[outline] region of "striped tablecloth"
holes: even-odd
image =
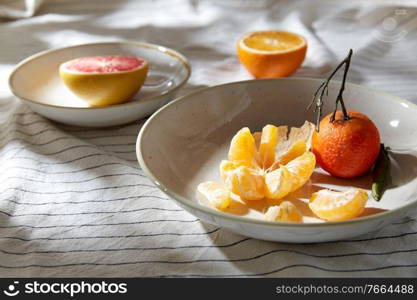
[[[175,205],[145,177],[136,160],[134,145],[142,121],[119,127],[104,129],[77,128],[52,122],[38,115],[12,97],[7,86],[7,78],[14,65],[23,58],[45,49],[95,41],[138,40],[165,45],[181,52],[190,59],[194,72],[184,92],[204,86],[250,78],[235,57],[234,42],[245,32],[258,29],[281,28],[302,33],[309,41],[308,57],[296,76],[324,76],[352,47],[355,52],[348,81],[384,90],[417,102],[417,9],[405,6],[412,1],[403,1],[404,6],[392,6],[387,2],[357,1],[350,1],[349,7],[336,7],[333,1],[174,1],[102,1],[57,0],[44,2],[33,18],[0,21],[0,277],[21,276],[101,276],[105,277],[150,276],[273,276],[417,276],[417,223],[415,219],[400,220],[379,231],[350,240],[317,244],[280,244],[246,238],[201,222]]]

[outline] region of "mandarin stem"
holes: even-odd
[[[329,121],[332,122],[335,120],[335,115],[337,111],[339,101],[341,103],[342,109],[344,116],[344,120],[349,120],[349,116],[345,105],[343,99],[343,92],[344,92],[347,75],[350,65],[351,59],[353,52],[351,48],[348,55],[343,61],[341,61],[338,65],[324,82],[323,81],[315,92],[312,100],[307,109],[310,109],[313,104],[316,102],[314,112],[317,112],[316,123],[316,130],[319,131],[319,127],[321,118],[322,117],[323,101],[324,96],[328,94],[328,86],[331,80],[337,72],[342,66],[345,66],[344,71],[342,83],[335,103],[335,109]]]

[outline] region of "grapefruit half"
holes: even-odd
[[[146,78],[148,70],[148,62],[142,58],[131,56],[104,56],[84,57],[71,60],[60,65],[59,70],[60,77],[70,90],[86,101],[92,106],[104,106],[126,102],[135,94],[140,90]]]

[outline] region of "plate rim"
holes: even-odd
[[[168,107],[177,103],[183,101],[192,96],[210,89],[215,89],[230,85],[247,84],[256,81],[312,81],[320,83],[324,80],[320,78],[304,77],[291,77],[287,78],[252,79],[248,80],[238,81],[202,88],[179,97],[160,108],[148,118],[141,128],[136,141],[136,155],[139,163],[146,176],[163,192],[170,197],[184,206],[212,216],[234,222],[247,223],[255,225],[271,227],[315,228],[332,227],[337,227],[349,225],[355,225],[360,223],[375,222],[394,218],[412,207],[417,207],[417,199],[401,207],[372,215],[352,219],[343,221],[330,221],[319,223],[304,223],[282,222],[273,222],[242,216],[238,216],[220,211],[207,207],[180,195],[169,189],[161,183],[160,183],[147,166],[143,157],[141,147],[141,141],[147,128],[153,121],[157,115]],[[363,89],[392,98],[394,101],[398,101],[406,104],[412,107],[417,111],[417,105],[407,100],[389,93],[360,85],[347,82],[345,86],[352,86],[356,88]],[[332,80],[332,82],[341,83],[339,80]]]
[[[134,101],[106,106],[88,107],[79,107],[65,106],[43,103],[21,96],[17,90],[13,85],[14,80],[13,79],[16,74],[22,66],[39,57],[47,55],[51,53],[67,49],[89,46],[100,45],[124,45],[131,45],[156,50],[173,57],[180,61],[186,71],[186,75],[178,85],[171,89],[159,95],[141,99],[147,102],[157,100],[171,94],[176,92],[186,84],[191,75],[192,70],[191,65],[187,58],[179,52],[170,48],[161,45],[150,43],[135,41],[115,41],[111,42],[99,42],[79,44],[70,46],[48,49],[34,54],[20,61],[12,70],[8,78],[8,85],[10,90],[14,96],[22,100],[27,101],[32,104],[50,108],[65,109],[90,110],[99,110],[139,105],[144,101]]]

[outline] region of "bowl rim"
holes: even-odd
[[[238,216],[230,214],[204,206],[195,201],[186,198],[169,189],[161,183],[148,167],[142,155],[141,142],[145,132],[150,125],[161,112],[169,107],[205,91],[211,89],[219,89],[231,85],[250,84],[259,81],[313,81],[319,84],[324,79],[305,77],[292,77],[288,78],[253,79],[233,82],[202,88],[182,96],[161,107],[150,117],[146,121],[140,130],[136,143],[136,155],[139,163],[146,176],[163,192],[182,205],[186,206],[205,214],[212,215],[215,217],[235,222],[240,222],[263,226],[274,227],[291,227],[304,228],[327,227],[351,225],[386,219],[391,219],[412,207],[417,207],[417,199],[401,207],[389,210],[375,214],[343,221],[328,221],[320,223],[304,223],[282,222],[273,222],[242,216]],[[412,107],[417,111],[417,105],[407,100],[397,96],[392,95],[386,92],[347,82],[345,86],[351,86],[355,88],[367,90],[406,104]],[[332,80],[332,82],[341,83],[339,80]]]
[[[63,109],[92,110],[97,110],[117,108],[142,104],[145,100],[147,102],[157,100],[175,92],[183,86],[187,82],[191,75],[191,65],[186,57],[177,51],[161,45],[143,42],[133,41],[116,41],[112,42],[103,42],[87,43],[64,47],[49,49],[34,54],[24,59],[15,66],[9,76],[8,81],[9,88],[14,96],[18,97],[20,99],[33,104],[52,108]],[[134,46],[140,48],[152,49],[161,52],[174,58],[181,62],[186,72],[185,76],[179,84],[163,93],[158,95],[142,99],[139,101],[134,101],[106,106],[88,107],[77,107],[57,105],[39,102],[22,96],[14,86],[14,77],[21,67],[33,60],[39,57],[48,55],[54,52],[70,49],[88,46],[96,46],[98,45],[123,45]]]

